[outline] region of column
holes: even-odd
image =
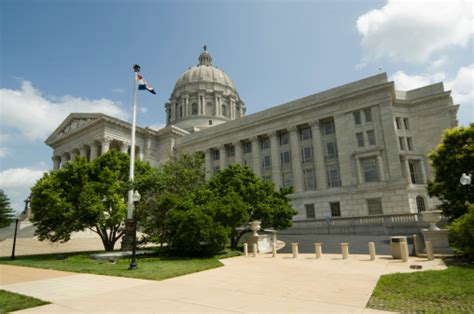
[[[205,172],[206,180],[210,179],[211,175],[211,150],[209,149],[208,148],[205,152]]]
[[[252,152],[252,168],[257,177],[261,178],[261,168],[260,153],[259,140],[257,136],[255,136],[250,139],[251,140]]]
[[[226,162],[227,159],[225,146],[223,145],[219,147],[219,166],[220,170],[221,170],[225,169],[227,165]]]
[[[65,166],[68,162],[70,159],[68,154],[67,153],[63,153],[61,156],[61,162],[60,166],[61,168]]]
[[[108,138],[104,138],[101,143],[101,155],[103,155],[109,151],[110,145],[111,140]]]
[[[302,167],[300,152],[299,134],[298,129],[295,125],[294,127],[289,128],[289,133],[291,153],[292,163],[292,172],[294,192],[298,193],[303,191]]]
[[[184,96],[182,99],[182,111],[183,115],[181,116],[185,117],[187,116],[187,112],[186,99]]]
[[[229,97],[230,111],[230,118],[231,120],[235,119],[235,103],[234,99],[231,98],[233,97]]]
[[[383,160],[382,156],[379,153],[377,156],[378,167],[379,169],[379,180],[381,181],[385,181],[385,174]]]
[[[215,116],[219,116],[220,114],[220,109],[218,101],[218,97],[216,96],[214,97],[215,103]]]
[[[128,154],[129,143],[125,142],[121,142],[120,151],[125,154]]]
[[[206,115],[206,103],[205,99],[204,94],[200,94],[199,96],[200,102],[201,100],[201,104],[202,114],[205,115]]]
[[[327,189],[327,181],[325,165],[324,158],[324,151],[321,132],[320,125],[319,121],[315,121],[311,123],[312,139],[314,158],[316,177],[316,184],[317,190],[323,190]]]
[[[186,116],[187,116],[191,115],[192,111],[191,112],[191,108],[189,108],[189,98],[187,95],[185,98],[185,99]]]
[[[90,144],[90,161],[95,160],[93,159],[97,158],[98,154],[98,147],[97,143],[93,142],[94,143]]]
[[[422,182],[423,184],[427,184],[427,178],[425,166],[425,162],[424,159],[421,159],[420,162],[420,166],[422,178]]]
[[[241,165],[243,164],[243,154],[242,145],[241,141],[237,141],[233,143],[235,151],[235,163]]]
[[[408,184],[412,184],[410,172],[409,161],[407,157],[405,157],[404,163],[405,167],[406,179]]]
[[[87,157],[87,147],[84,145],[83,144],[80,148],[80,157],[82,158]]]
[[[60,157],[58,156],[52,156],[52,158],[51,158],[53,162],[53,170],[56,171],[59,169],[60,165]]]
[[[178,103],[176,102],[174,103],[175,111],[174,109],[175,115],[174,119],[175,121],[178,120],[179,116],[178,107]]]
[[[361,161],[360,163],[360,158],[358,158],[356,157],[357,172],[358,182],[360,184],[364,183],[362,172]]]
[[[278,137],[278,133],[275,131],[269,134],[270,138],[271,150],[271,161],[272,177],[276,190],[280,189],[282,185],[281,169],[280,160],[280,154]]]
[[[147,138],[145,143],[144,156],[143,155],[144,160],[149,159],[150,153],[151,155],[151,150],[152,140],[149,138]]]

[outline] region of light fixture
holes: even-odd
[[[465,173],[463,173],[460,179],[461,186],[462,185],[471,185],[472,178],[472,174],[471,173],[468,175]]]

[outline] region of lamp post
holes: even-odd
[[[10,260],[14,260],[16,259],[15,254],[16,245],[17,231],[19,222],[19,218],[17,215],[17,218],[15,220],[15,227],[13,243],[12,252],[10,258]],[[25,208],[23,213],[27,213],[29,202],[30,204],[31,196],[28,196],[27,199],[24,200],[25,204]]]
[[[132,255],[132,259],[128,268],[130,270],[134,270],[137,268],[136,255],[136,248],[137,242],[136,244],[137,220],[137,211],[135,206],[134,205],[133,226],[133,234]],[[141,196],[137,190],[135,190],[133,194],[133,203],[140,201],[141,197]]]
[[[468,173],[470,174],[468,175],[465,173],[463,173],[460,179],[460,181],[461,185],[465,186],[467,185],[471,185],[472,179],[472,173]]]

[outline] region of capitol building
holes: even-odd
[[[177,80],[166,107],[166,126],[159,130],[137,126],[136,139],[137,157],[157,167],[177,152],[204,152],[207,178],[233,163],[249,166],[262,179],[273,182],[277,188],[293,186],[295,192],[290,195],[293,207],[299,211],[294,221],[331,217],[350,217],[415,213],[436,207],[438,200],[429,197],[426,190],[427,181],[434,175],[426,157],[440,141],[443,131],[457,125],[456,115],[459,105],[454,105],[449,91],[445,91],[442,82],[409,91],[398,91],[385,73],[379,74],[311,95],[246,116],[246,107],[230,77],[221,69],[215,66],[209,52],[205,50],[200,54],[198,64],[186,70]],[[131,140],[131,123],[100,113],[71,113],[45,141],[53,150],[53,168],[57,169],[77,156],[84,156],[91,160],[111,149],[128,152]]]

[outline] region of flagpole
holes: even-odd
[[[130,160],[130,164],[129,181],[131,184],[134,180],[134,174],[135,152],[135,144],[136,122],[136,109],[137,79],[137,75],[139,68],[134,67],[134,79],[133,90],[132,113],[132,122],[131,139]],[[134,196],[134,191],[133,187],[128,191],[127,214],[127,219],[133,219],[134,205],[133,194]]]

